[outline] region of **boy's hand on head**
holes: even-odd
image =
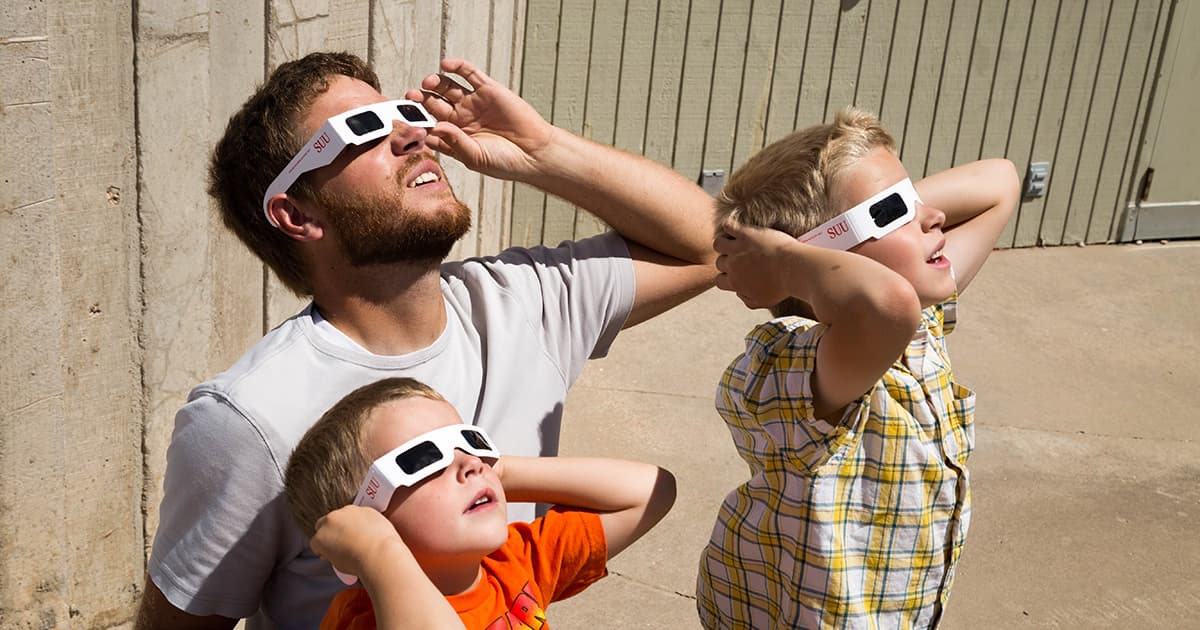
[[[466,87],[441,74],[432,74],[423,79],[420,89],[409,90],[404,97],[421,103],[440,121],[429,133],[426,142],[429,147],[457,159],[472,170],[500,178],[519,179],[538,172],[537,152],[551,142],[555,129],[534,108],[509,89],[494,80],[470,62],[460,59],[443,59],[440,70],[461,76],[470,86]]]
[[[503,484],[505,468],[505,457],[503,455],[492,464],[493,472],[501,482],[502,486]]]
[[[335,510],[318,520],[310,545],[319,556],[329,561],[340,571],[358,576],[363,575],[366,561],[400,549],[407,554],[407,548],[392,524],[382,513],[367,507],[350,505]]]
[[[721,226],[713,244],[718,256],[716,266],[719,272],[715,285],[723,290],[732,291],[750,308],[764,308],[772,306],[791,296],[786,278],[789,266],[782,263],[791,248],[802,247],[792,236],[778,230],[742,225],[730,220]]]

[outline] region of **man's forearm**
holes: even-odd
[[[538,153],[539,172],[526,182],[583,208],[594,214],[628,240],[686,262],[707,263],[716,258],[711,246],[712,234],[712,199],[699,187],[668,168],[644,157],[586,139],[561,129],[556,129],[554,140]]]
[[[215,615],[205,616],[196,616],[182,611],[169,602],[147,574],[145,581],[145,587],[135,622],[135,630],[155,630],[161,628],[168,628],[184,630],[223,630],[235,627],[238,620]]]

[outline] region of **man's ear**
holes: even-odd
[[[318,240],[323,237],[323,226],[314,215],[305,208],[305,204],[295,197],[283,192],[272,197],[268,203],[267,212],[276,223],[280,231],[292,238],[303,241],[311,241]]]

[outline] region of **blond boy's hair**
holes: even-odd
[[[390,401],[419,397],[441,401],[445,400],[439,393],[423,383],[410,378],[388,378],[361,387],[348,394],[331,407],[304,435],[290,457],[285,472],[285,490],[287,505],[293,518],[308,538],[314,534],[316,523],[322,516],[353,501],[359,486],[372,462],[362,438],[362,428],[373,410]]]
[[[716,223],[718,227],[731,217],[741,224],[776,229],[798,237],[845,210],[834,206],[837,200],[830,200],[830,192],[840,172],[864,158],[873,148],[882,147],[895,151],[895,141],[873,113],[850,107],[837,113],[833,122],[811,126],[791,134],[765,147],[734,172],[716,198]],[[770,309],[775,316],[794,315],[813,317],[812,309],[800,299],[788,298]]]

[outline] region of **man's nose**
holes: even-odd
[[[395,155],[405,155],[420,151],[424,149],[427,130],[423,128],[411,126],[394,120],[392,133],[389,138],[392,150]]]

